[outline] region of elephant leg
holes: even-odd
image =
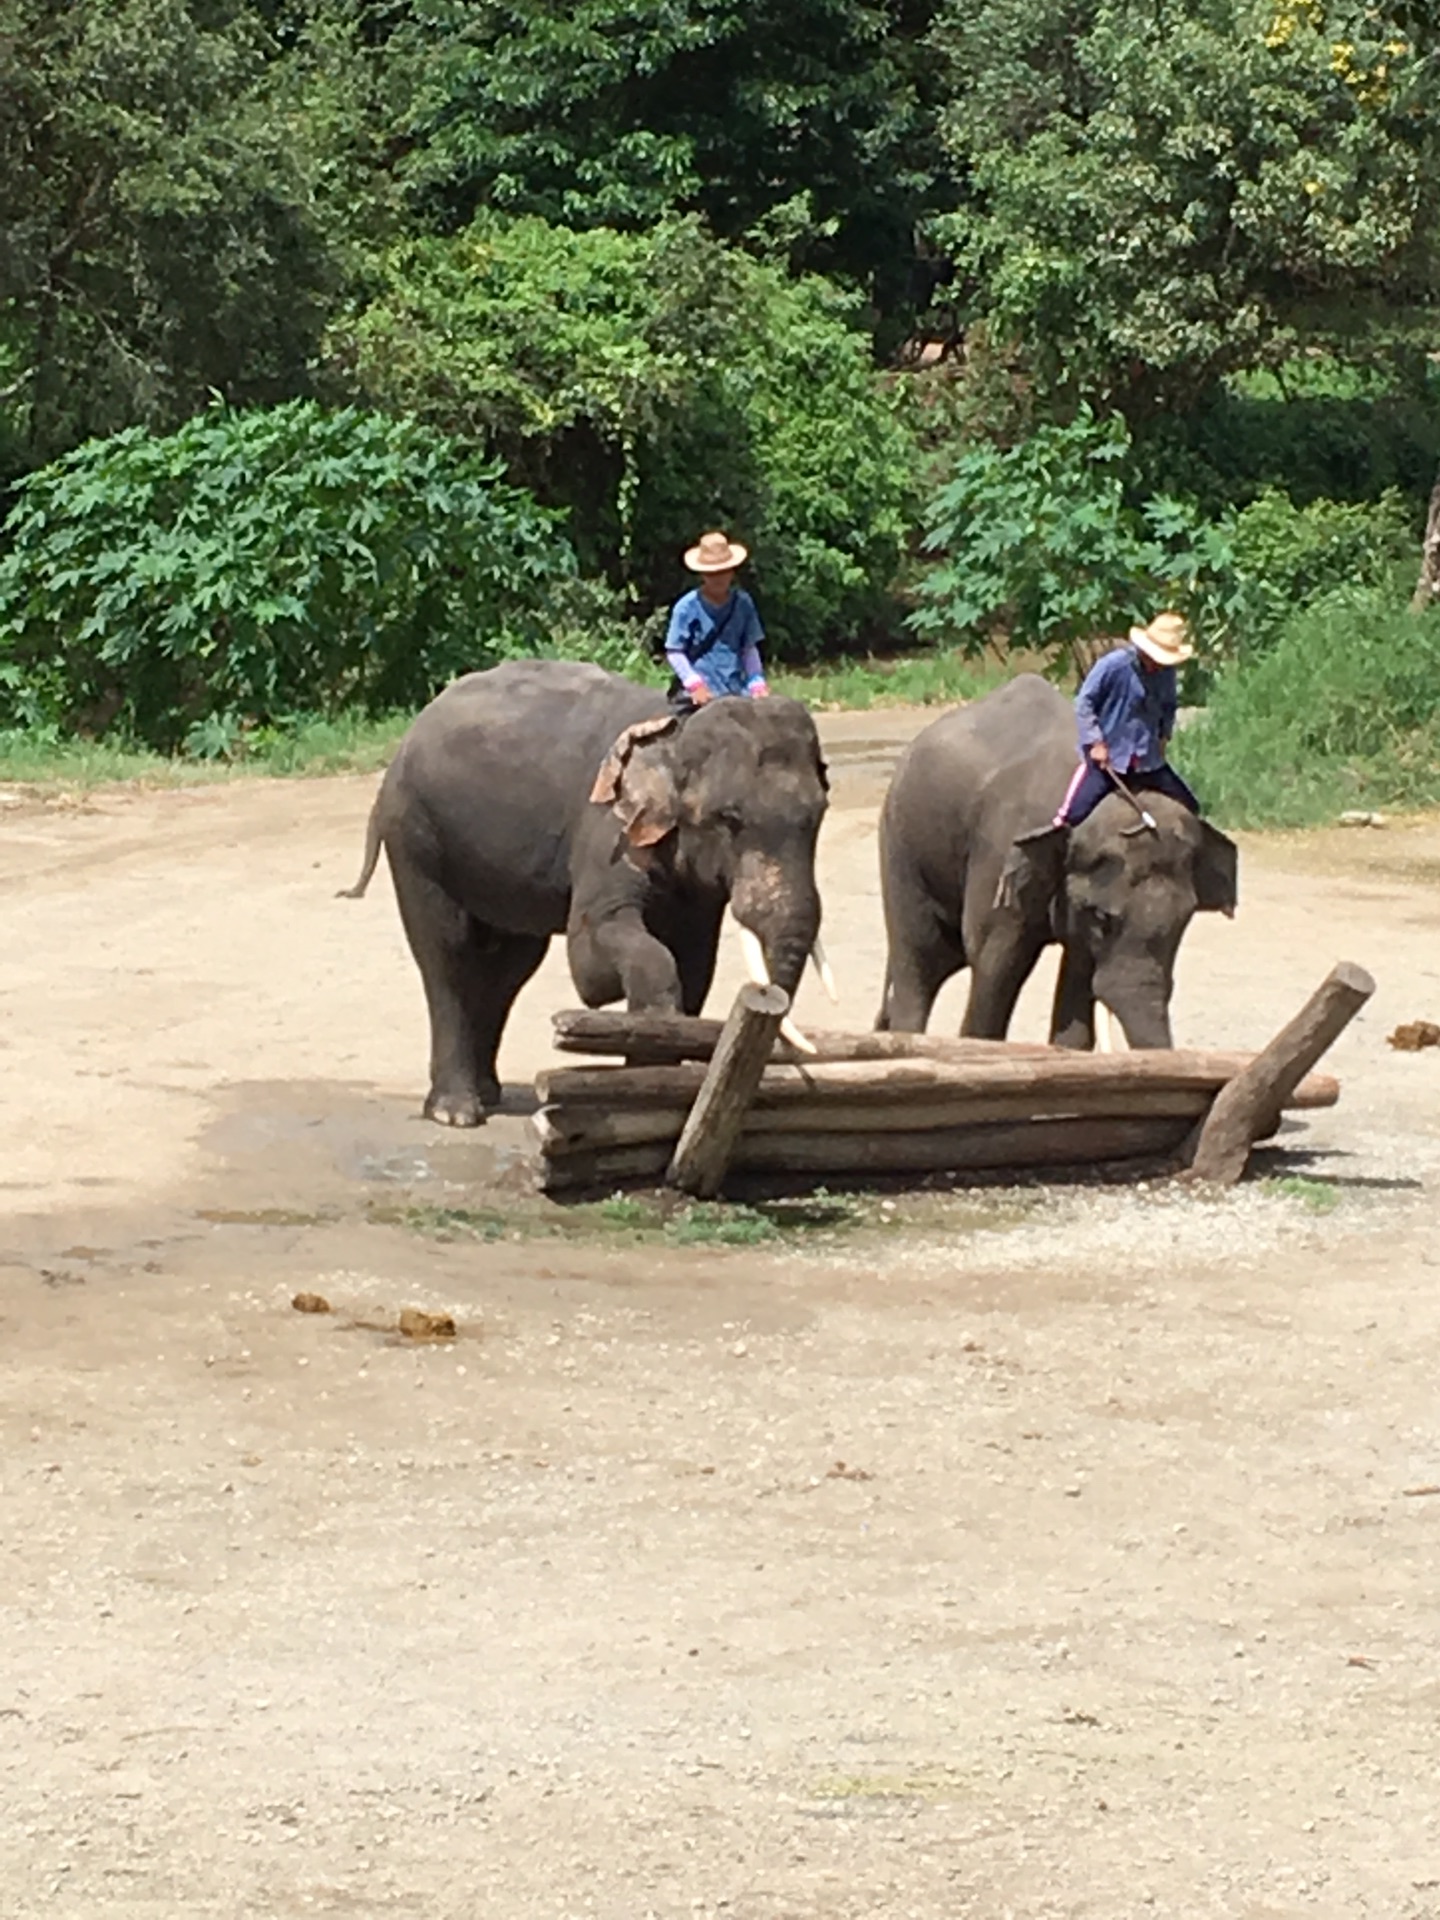
[[[702,1010],[713,982],[724,912],[723,905],[715,909],[697,904],[682,928],[676,930],[672,948],[679,975],[681,1010],[688,1015],[698,1015]]]
[[[473,1055],[478,1087],[485,1107],[497,1106],[501,1092],[497,1069],[498,1048],[516,997],[542,964],[549,947],[549,936],[503,933],[487,930],[492,938],[482,955],[475,983],[476,1009],[473,1032]]]
[[[989,928],[972,963],[971,989],[961,1029],[962,1037],[1004,1039],[1019,996],[1045,944],[1045,939],[1023,926],[1005,925]]]
[[[1050,1038],[1052,1045],[1074,1050],[1093,1051],[1095,1039],[1095,1005],[1092,970],[1085,957],[1063,948],[1052,1014]]]
[[[392,858],[392,872],[402,924],[421,975],[429,1013],[431,1035],[430,1088],[424,1107],[425,1116],[446,1125],[469,1127],[481,1124],[485,1108],[497,1105],[501,1094],[494,1070],[498,1042],[515,995],[540,964],[548,944],[547,937],[501,934],[482,924],[429,877],[402,858]]]
[[[946,921],[930,898],[898,900],[886,897],[888,953],[883,1005],[876,1021],[876,1030],[923,1033],[942,985],[966,964],[966,951],[957,929]]]
[[[567,937],[571,971],[577,989],[586,1007],[600,1007],[624,998],[629,1011],[680,1011],[682,1006],[682,982],[674,953],[647,928],[639,909],[630,908],[595,921],[583,913],[572,918]]]

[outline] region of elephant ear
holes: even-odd
[[[996,908],[1017,908],[1027,919],[1048,912],[1059,891],[1063,874],[1068,836],[1068,828],[1050,826],[1018,836],[1014,840],[1001,872],[994,903]]]
[[[631,847],[644,849],[655,846],[677,827],[679,795],[667,760],[656,748],[678,725],[677,715],[665,714],[633,724],[616,741],[597,774],[590,796],[591,803],[610,806]]]
[[[1195,884],[1198,909],[1233,914],[1238,900],[1238,850],[1231,840],[1203,818],[1200,822],[1201,842],[1195,865]]]

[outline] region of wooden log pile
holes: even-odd
[[[799,1055],[777,1033],[789,1003],[777,988],[744,987],[726,1023],[663,1014],[564,1013],[554,1019],[556,1044],[563,1051],[612,1057],[611,1063],[550,1070],[536,1080],[543,1189],[558,1194],[662,1180],[698,1197],[716,1194],[730,1174],[856,1177],[1162,1162],[1220,1182],[1240,1177],[1252,1142],[1275,1133],[1283,1110],[1331,1106],[1339,1098],[1338,1082],[1311,1069],[1374,987],[1360,968],[1340,967],[1262,1055],[1192,1050],[1086,1054],[1042,1046],[893,1034],[809,1034],[815,1053]]]

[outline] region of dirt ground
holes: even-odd
[[[357,869],[371,780],[105,792],[72,806],[0,795],[0,1071],[0,1915],[95,1920],[413,1914],[430,1920],[1084,1916],[1440,1916],[1440,1050],[1401,1056],[1383,1042],[1397,1020],[1440,1017],[1440,823],[1244,842],[1240,918],[1196,925],[1183,952],[1176,1033],[1190,1044],[1260,1044],[1339,957],[1370,965],[1380,992],[1334,1053],[1342,1104],[1285,1133],[1264,1177],[1219,1202],[1155,1190],[1039,1189],[878,1201],[759,1247],[717,1246],[570,1215],[559,1232],[528,1190],[525,1083],[548,1057],[548,1013],[571,1000],[559,951],[522,1000],[503,1058],[514,1110],[467,1137],[419,1121],[425,1042],[420,991],[383,878],[364,904],[334,899]],[[836,802],[822,840],[828,942],[844,1004],[801,1000],[816,1023],[870,1025],[882,975],[873,831],[890,757],[915,715],[828,720]],[[415,1346],[382,1329],[407,1304],[453,1313],[456,1341]],[[1018,1033],[1041,1033],[1046,980],[1028,995]],[[324,1293],[331,1315],[293,1312],[297,1289]]]

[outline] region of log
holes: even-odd
[[[784,1134],[922,1133],[980,1124],[1072,1117],[1099,1119],[1137,1117],[1200,1120],[1213,1098],[1208,1091],[1143,1087],[1131,1090],[1087,1092],[1083,1101],[1036,1103],[1028,1093],[903,1101],[890,1105],[869,1105],[822,1097],[768,1109],[752,1108],[745,1118],[741,1139]],[[542,1107],[533,1121],[543,1151],[552,1158],[639,1144],[678,1140],[687,1112],[681,1105],[607,1109],[590,1103]]]
[[[553,1045],[561,1052],[625,1058],[633,1064],[660,1064],[710,1059],[723,1027],[720,1020],[663,1013],[629,1013],[612,1010],[576,1011],[552,1015]],[[1058,1050],[1042,1044],[951,1038],[904,1033],[806,1032],[816,1049],[815,1055],[802,1055],[781,1038],[775,1047],[777,1061],[879,1061],[914,1057],[965,1060],[997,1052],[1051,1054]]]
[[[1022,1095],[1033,1105],[1047,1101],[1080,1102],[1098,1093],[1133,1093],[1143,1088],[1215,1093],[1251,1065],[1252,1055],[1164,1051],[1132,1052],[1108,1056],[1056,1050],[1030,1055],[991,1054],[967,1062],[915,1059],[886,1062],[841,1062],[765,1067],[753,1097],[756,1112],[819,1100],[880,1106],[952,1096],[987,1099],[999,1095]],[[536,1090],[542,1105],[598,1105],[608,1108],[673,1107],[694,1102],[705,1079],[705,1069],[696,1062],[668,1066],[555,1068],[536,1076]],[[1339,1094],[1335,1080],[1318,1076],[1289,1090],[1285,1106],[1333,1106]]]
[[[890,1134],[742,1134],[730,1158],[730,1173],[854,1175],[917,1174],[941,1171],[992,1171],[1071,1167],[1143,1160],[1172,1160],[1192,1129],[1185,1117],[1068,1119]],[[660,1179],[668,1164],[667,1149],[660,1143],[617,1148],[545,1161],[542,1184],[550,1192],[595,1188],[630,1180]]]
[[[1288,1105],[1300,1083],[1372,995],[1376,985],[1368,971],[1351,963],[1339,963],[1292,1021],[1220,1093],[1187,1147],[1191,1179],[1225,1185],[1234,1184],[1243,1174],[1253,1142],[1274,1130],[1279,1112]]]
[[[780,987],[748,984],[740,990],[704,1075],[702,1084],[687,1117],[666,1176],[668,1184],[697,1198],[713,1198],[720,1190],[749,1107],[773,1049],[776,1036],[790,1006],[789,995]]]

